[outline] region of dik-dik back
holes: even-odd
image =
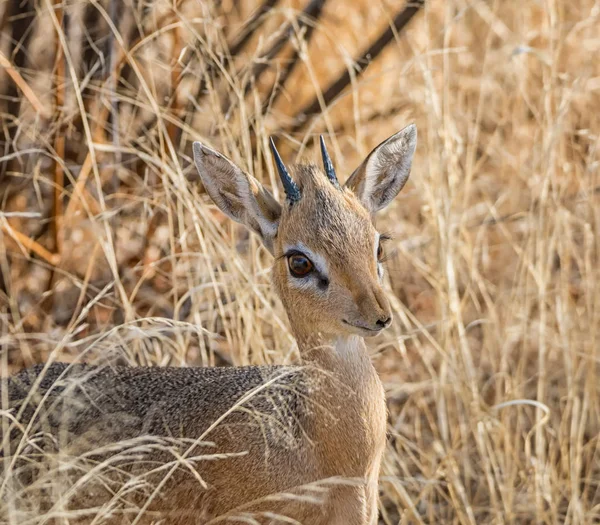
[[[26,408],[20,419],[33,424],[27,443],[22,441],[23,435],[18,429],[12,432],[12,453],[22,446],[26,449],[41,447],[47,453],[61,453],[64,459],[82,454],[97,462],[112,460],[112,466],[128,471],[121,482],[157,467],[155,462],[175,469],[150,508],[148,519],[168,515],[168,523],[204,523],[211,516],[221,515],[240,503],[278,492],[279,484],[291,474],[296,478],[285,482],[287,486],[294,486],[298,476],[291,467],[303,464],[308,473],[312,470],[303,432],[312,424],[307,402],[308,374],[298,367],[245,367],[199,368],[97,367],[56,363],[45,370],[41,365],[22,372],[10,380],[8,391],[14,409]],[[86,497],[75,502],[80,506],[109,501],[114,497],[92,478],[83,492],[93,492],[100,496],[93,501]],[[150,487],[162,481],[165,471],[146,476],[148,484],[132,499],[132,504],[141,506],[152,493]],[[33,480],[38,464],[17,464],[24,489]],[[35,394],[25,403],[36,379]],[[192,469],[197,470],[206,484],[201,483]],[[161,440],[155,441],[143,436],[159,436]],[[134,470],[129,464],[134,457],[136,461]]]
[[[369,358],[363,338],[378,334],[391,323],[391,310],[382,287],[384,239],[373,226],[373,215],[396,196],[408,178],[416,141],[416,127],[409,126],[375,148],[342,187],[322,140],[323,171],[314,165],[303,165],[287,170],[273,144],[273,153],[285,193],[285,202],[279,203],[266,188],[224,156],[198,143],[194,144],[195,162],[207,193],[222,211],[255,232],[274,256],[273,283],[286,310],[303,362],[289,367],[174,368],[118,368],[57,364],[23,371],[4,385],[11,405],[12,430],[4,435],[4,453],[12,456],[3,467],[19,471],[23,487],[45,482],[40,457],[64,473],[68,463],[79,482],[62,508],[75,509],[101,505],[113,522],[216,523],[226,519],[234,523],[372,524],[377,521],[377,482],[385,441],[386,412],[383,388]],[[51,490],[45,504],[53,505]]]
[[[55,363],[44,371],[42,365],[22,372],[10,380],[8,391],[14,409],[22,408],[35,380],[42,378],[20,419],[33,425],[26,442],[21,431],[13,431],[13,454],[20,445],[23,458],[36,454],[34,448],[57,456],[55,460],[70,465],[70,458],[83,454],[91,464],[110,463],[110,469],[120,469],[118,474],[100,470],[101,475],[86,482],[72,500],[73,509],[106,504],[118,497],[99,482],[110,478],[112,484],[145,483],[124,497],[130,506],[140,510],[149,498],[154,498],[140,523],[152,523],[158,516],[170,524],[206,523],[218,516],[252,516],[260,523],[272,523],[259,519],[266,512],[296,519],[301,523],[332,524],[332,501],[328,496],[332,491],[351,490],[361,483],[368,461],[357,452],[355,440],[361,424],[363,436],[372,432],[364,422],[348,416],[346,403],[360,403],[352,387],[314,366],[281,367],[165,368],[96,367]],[[35,463],[17,462],[22,491],[33,483],[39,466]],[[168,479],[154,497],[154,488],[163,482],[167,475]],[[113,523],[124,523],[119,513]],[[331,449],[343,445],[343,454]],[[348,515],[340,523],[353,523]],[[360,517],[361,510],[352,512],[353,517]],[[335,442],[323,438],[335,435]],[[298,497],[306,498],[300,505]]]

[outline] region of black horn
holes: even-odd
[[[277,150],[272,137],[270,137],[270,144],[272,152],[274,156],[279,175],[282,182],[287,199],[291,205],[300,200],[301,194],[298,187],[289,174]]]
[[[327,151],[326,147],[325,142],[322,135],[320,137],[320,143],[323,162],[324,167],[326,175],[333,185],[339,188],[340,186],[335,173],[332,162]]]

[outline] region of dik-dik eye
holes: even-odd
[[[377,259],[380,263],[381,262],[384,256],[384,251],[383,246],[381,242],[379,242],[377,250]]]
[[[307,276],[314,270],[314,266],[312,262],[305,256],[301,254],[293,254],[288,257],[288,266],[292,275],[297,278],[302,278]]]

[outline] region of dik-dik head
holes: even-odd
[[[416,126],[410,125],[377,146],[354,172],[343,186],[339,183],[323,141],[321,141],[324,170],[314,165],[299,165],[287,170],[272,142],[272,150],[287,198],[281,205],[265,187],[221,154],[197,142],[193,146],[195,163],[207,192],[222,211],[257,234],[275,259],[273,269],[274,284],[296,332],[317,332],[335,337],[351,334],[369,336],[377,334],[391,323],[391,310],[381,286],[382,276],[383,238],[374,227],[372,216],[395,198],[408,179],[417,139]]]

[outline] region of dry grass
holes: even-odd
[[[314,135],[329,132],[338,173],[347,175],[376,143],[413,120],[419,127],[419,145],[410,183],[394,204],[379,219],[380,228],[395,236],[386,279],[395,312],[395,323],[373,346],[375,364],[385,383],[389,408],[389,440],[381,482],[381,523],[591,524],[600,522],[600,410],[598,365],[600,341],[600,60],[600,7],[593,2],[430,1],[361,76],[352,75],[352,86],[317,116],[299,122],[297,113],[326,88],[385,28],[404,3],[328,0],[311,36],[295,16],[308,2],[280,2],[266,14],[240,53],[229,54],[259,2],[156,2],[144,8],[94,0],[55,3],[45,0],[11,14],[9,2],[0,3],[0,83],[3,151],[0,166],[0,365],[4,375],[31,363],[49,360],[122,361],[132,364],[208,365],[292,362],[296,356],[284,312],[269,285],[269,258],[256,239],[225,220],[203,194],[190,161],[191,140],[199,139],[221,150],[269,185],[276,186],[266,141],[269,134],[279,134],[285,159],[316,156]],[[35,491],[11,492],[12,480],[0,478],[1,519],[13,523],[75,523],[64,506],[45,514],[31,502]],[[45,486],[63,505],[72,495],[68,483],[58,476]],[[291,21],[292,38],[275,57],[263,58]],[[282,88],[272,91],[297,49],[299,59]],[[27,40],[24,62],[11,41],[17,33]],[[88,522],[101,523],[106,509],[91,509]],[[71,458],[78,468],[94,471],[85,458]],[[134,453],[154,443],[126,443]],[[3,434],[11,422],[3,412]]]

